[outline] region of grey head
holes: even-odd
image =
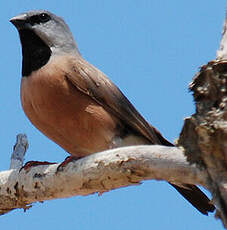
[[[31,72],[36,70],[40,68],[48,62],[51,56],[58,55],[63,55],[67,54],[74,55],[80,55],[75,41],[71,32],[69,28],[62,18],[57,16],[50,12],[45,10],[36,10],[23,13],[10,19],[10,21],[17,29],[19,33],[22,47],[23,60],[22,69],[22,76],[29,76]]]

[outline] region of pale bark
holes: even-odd
[[[28,170],[29,171],[16,169],[0,172],[0,215],[16,208],[27,208],[34,202],[79,195],[86,195],[96,193],[101,194],[110,190],[126,186],[139,184],[141,181],[153,179],[179,183],[197,184],[206,187],[212,194],[215,204],[218,209],[217,215],[221,218],[225,227],[227,227],[227,104],[227,20],[224,27],[223,36],[220,49],[217,54],[217,59],[203,66],[200,71],[194,78],[190,86],[196,103],[196,113],[189,118],[185,118],[185,123],[178,141],[179,148],[175,147],[153,146],[135,146],[115,149],[91,155],[85,158],[70,163],[63,169],[57,171],[58,164],[33,167]],[[21,154],[15,153],[11,163],[11,168],[17,168],[21,166],[23,162],[23,157],[27,147],[26,142],[22,142],[14,148],[24,153]]]
[[[16,138],[17,138],[16,144],[14,146],[14,150],[11,157],[10,169],[17,169],[23,166],[24,158],[26,151],[28,147],[28,143],[27,136],[24,134],[18,134]]]
[[[153,179],[162,180],[178,183],[200,184],[206,187],[203,171],[198,170],[195,166],[189,165],[182,151],[178,148],[152,145],[154,146],[137,146],[115,149],[91,155],[68,164],[62,169],[57,171],[58,164],[32,167],[27,171],[23,169],[20,172],[19,169],[11,170],[0,172],[0,213],[3,214],[15,208],[26,208],[33,202],[80,195],[87,195],[97,193],[101,194],[110,190],[131,185],[138,185],[141,181]]]

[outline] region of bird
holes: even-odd
[[[69,27],[62,18],[46,10],[33,10],[17,15],[9,20],[18,29],[22,50],[22,74],[20,94],[21,94],[21,101],[24,112],[33,125],[45,135],[69,153],[72,157],[79,158],[87,156],[91,154],[109,149],[126,146],[137,145],[154,145],[175,146],[163,137],[159,131],[147,122],[115,84],[102,72],[97,68],[85,60],[80,53]],[[216,209],[209,199],[196,185],[190,184],[176,184],[168,182],[199,211],[203,214],[208,215],[208,212],[212,212]]]

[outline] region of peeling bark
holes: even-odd
[[[95,154],[89,156],[67,164],[63,169],[57,170],[59,164],[43,165],[20,170],[18,169],[0,172],[0,215],[16,208],[27,208],[34,202],[80,195],[87,195],[95,193],[101,194],[110,190],[131,185],[139,185],[144,180],[148,180],[152,179],[161,180],[178,183],[199,184],[205,186],[204,176],[203,171],[198,170],[195,166],[189,165],[182,151],[178,148],[154,145],[150,146],[133,146],[110,150]]]
[[[190,85],[190,89],[193,93],[194,99],[196,106],[196,113],[190,117],[186,118],[178,143],[179,148],[175,147],[155,146],[133,146],[110,150],[88,156],[82,159],[69,163],[61,170],[57,170],[59,164],[43,165],[20,170],[18,168],[22,165],[27,146],[26,138],[17,145],[15,147],[11,163],[11,170],[0,172],[0,214],[4,214],[16,208],[22,208],[27,209],[35,202],[79,195],[87,195],[95,193],[101,194],[110,190],[131,185],[138,185],[144,180],[157,179],[177,183],[197,184],[206,187],[212,194],[216,206],[218,210],[216,214],[223,222],[224,226],[227,227],[227,88],[227,19],[224,26],[222,41],[219,50],[217,53],[217,59],[203,66]]]
[[[206,171],[206,184],[211,192],[215,203],[219,210],[217,214],[222,220],[225,227],[227,227],[227,86],[227,19],[226,21],[224,27],[220,49],[217,53],[217,59],[203,66],[198,74],[194,77],[193,81],[190,85],[190,89],[193,93],[194,99],[196,106],[196,113],[190,117],[185,119],[185,123],[178,142],[178,145],[184,147],[185,153],[189,162],[194,163],[200,168]]]

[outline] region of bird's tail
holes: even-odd
[[[182,187],[179,186],[174,184],[170,183],[174,188],[200,212],[205,215],[208,215],[208,212],[212,212],[215,210],[215,206],[213,205],[209,199],[197,186],[189,184],[182,184]]]
[[[210,199],[199,189],[196,185],[188,184],[177,185],[170,183],[183,197],[187,200],[199,211],[203,214],[208,215],[208,212],[212,212],[215,210],[215,206],[211,203]],[[164,138],[158,130],[153,127],[151,127],[155,129],[155,132],[158,138],[162,145],[169,146],[174,146],[174,144],[173,144]]]

